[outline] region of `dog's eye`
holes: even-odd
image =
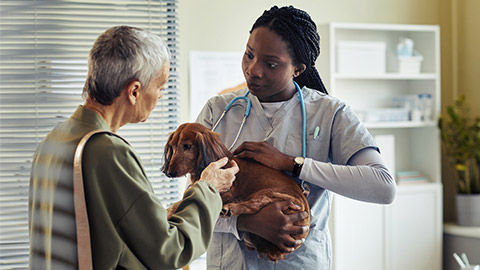
[[[184,150],[188,150],[192,147],[191,146],[190,144],[185,144],[183,145],[184,149]]]

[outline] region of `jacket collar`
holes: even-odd
[[[79,121],[92,126],[96,129],[111,131],[105,120],[97,113],[94,111],[86,108],[81,105],[79,105],[76,110],[72,116],[72,118]]]

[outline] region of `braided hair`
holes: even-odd
[[[265,27],[280,36],[286,43],[292,57],[295,65],[302,63],[306,65],[306,70],[294,79],[301,87],[305,86],[314,89],[316,89],[328,95],[328,93],[315,66],[315,62],[320,53],[320,38],[315,24],[307,12],[297,9],[292,6],[287,6],[279,8],[274,5],[270,10],[266,10],[256,21],[250,31],[250,35],[257,27]]]

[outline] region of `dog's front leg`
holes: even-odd
[[[269,191],[270,190],[262,190],[252,195],[248,200],[240,202],[235,202],[224,204],[222,209],[221,216],[224,217],[236,216],[242,214],[252,214],[256,213],[261,209],[267,205],[278,201],[289,200],[295,203],[299,200],[294,197],[294,196],[282,193]]]
[[[223,204],[227,204],[233,202],[234,194],[234,188],[232,187],[231,189],[223,193],[221,193],[221,196]]]

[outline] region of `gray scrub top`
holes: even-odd
[[[305,242],[299,249],[288,255],[286,259],[275,263],[262,259],[258,259],[256,252],[246,250],[243,241],[239,241],[233,234],[215,232],[207,253],[207,269],[331,269],[331,242],[327,224],[330,213],[331,197],[330,192],[317,185],[309,184],[310,192],[308,199],[311,211],[311,221],[310,232]],[[352,156],[360,150],[369,147],[376,147],[375,141],[347,104],[337,98],[327,95],[315,90],[304,87],[302,91],[306,112],[307,143],[306,156],[314,160],[336,164],[345,165]],[[297,94],[282,105],[270,121],[266,117],[259,101],[255,96],[250,94],[252,106],[250,114],[237,141],[232,150],[236,148],[244,141],[267,141],[283,153],[293,156],[302,156],[302,117],[300,101]],[[215,130],[221,134],[221,139],[228,148],[233,143],[242,121],[246,106],[246,101],[240,100],[235,103],[226,114]],[[196,120],[211,129],[226,107],[233,98],[245,94],[247,89],[210,98]],[[314,139],[314,131],[319,128],[318,136]],[[299,183],[300,179],[294,179]]]

